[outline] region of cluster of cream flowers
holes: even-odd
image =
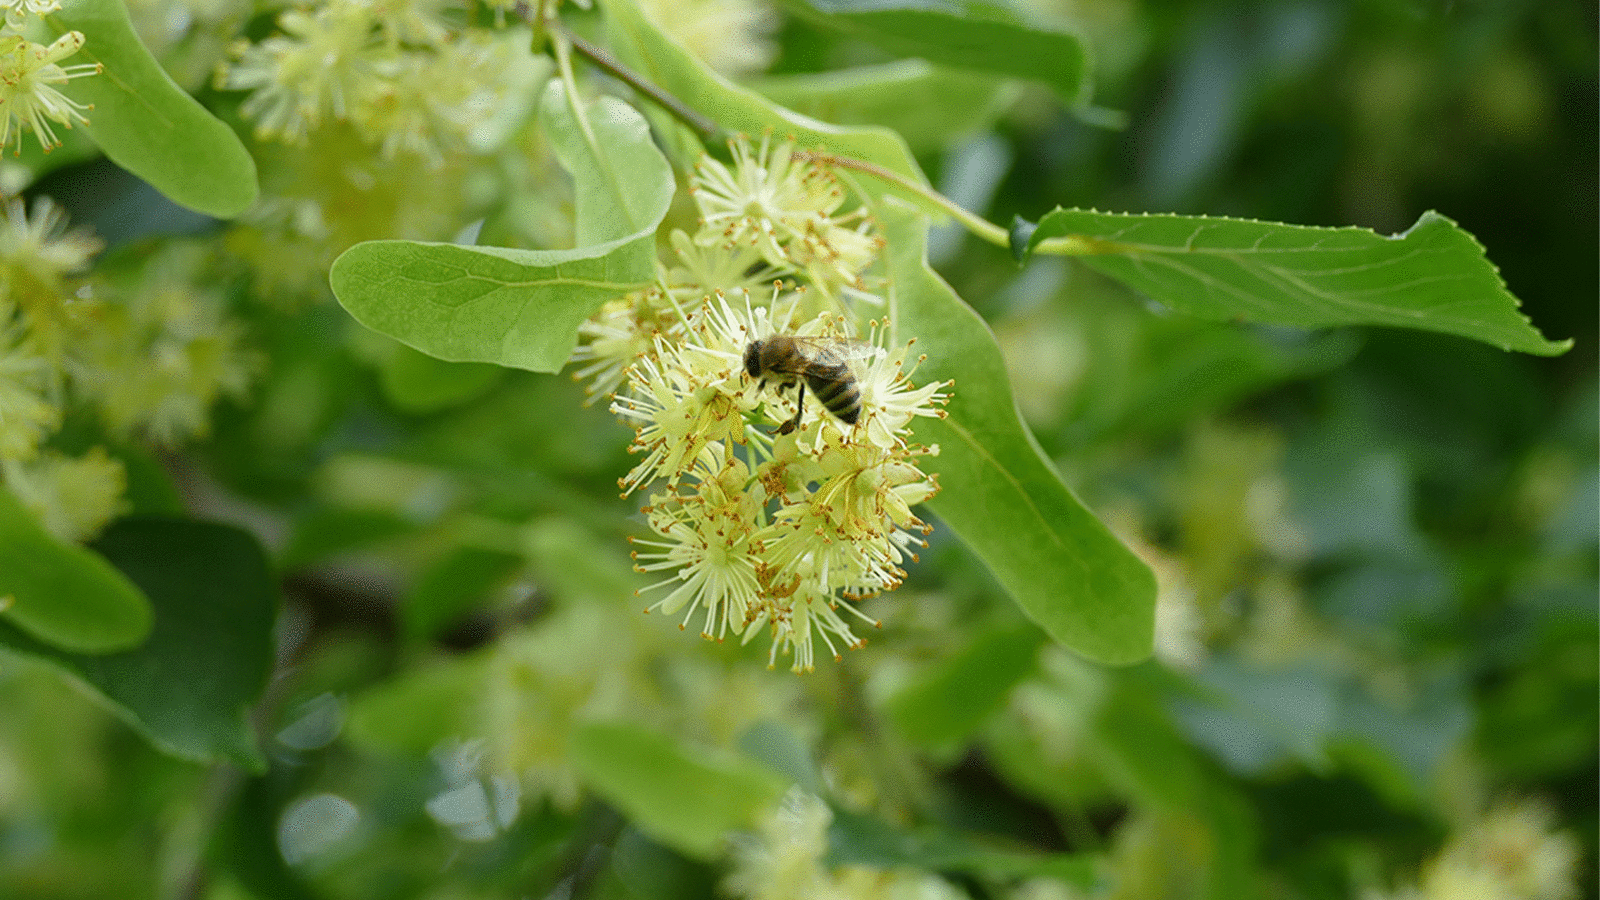
[[[377,4],[366,0],[320,0],[295,4],[277,15],[277,32],[258,41],[240,40],[231,47],[231,59],[216,68],[217,88],[250,92],[241,109],[260,139],[304,146],[313,133],[333,123],[343,123],[388,159],[403,154],[421,157],[437,168],[460,149],[482,150],[503,136],[497,123],[538,78],[530,65],[532,36],[527,29],[505,27],[509,13],[537,18],[530,9],[556,0],[519,4],[510,0],[492,0],[482,5],[493,11],[492,21],[474,26],[457,0],[407,0]],[[775,52],[767,35],[776,28],[776,15],[770,4],[756,0],[646,0],[642,7],[660,27],[720,71],[738,75],[763,69]],[[31,3],[55,0],[10,0]]]
[[[173,242],[145,263],[128,286],[98,282],[81,275],[102,245],[90,232],[68,228],[65,214],[46,197],[36,200],[30,212],[14,197],[0,207],[0,485],[30,509],[47,530],[62,540],[79,541],[90,538],[121,509],[126,478],[122,463],[99,445],[71,453],[51,443],[72,408],[94,411],[105,434],[118,440],[138,436],[169,444],[205,430],[209,406],[221,395],[243,393],[253,361],[239,346],[240,331],[222,312],[220,296],[193,289],[207,255]]]
[[[727,894],[749,900],[957,900],[969,895],[939,877],[913,869],[883,870],[851,865],[833,867],[825,864],[829,849],[828,830],[834,817],[830,807],[820,798],[797,787],[790,789],[777,808],[760,823],[757,832],[734,839],[731,870],[720,885]]]
[[[648,609],[683,615],[683,627],[701,616],[701,634],[717,640],[771,631],[770,664],[790,653],[795,672],[813,668],[815,637],[833,654],[861,644],[842,612],[872,623],[850,603],[895,588],[928,527],[910,508],[936,494],[937,482],[918,467],[919,459],[938,450],[911,442],[909,428],[917,416],[941,416],[946,384],[912,385],[911,342],[896,343],[893,320],[871,323],[858,340],[856,308],[883,304],[864,278],[882,245],[864,209],[841,212],[848,198],[836,175],[783,144],[763,140],[758,147],[735,141],[731,167],[707,156],[698,166],[691,187],[703,221],[696,234],[672,234],[673,262],[663,266],[658,284],[610,303],[582,328],[585,340],[575,355],[578,376],[591,379],[591,391],[612,397],[611,409],[636,431],[631,449],[641,460],[620,482],[625,493],[648,492],[643,512],[654,536],[635,540],[637,569],[667,576],[647,590],[667,593]],[[811,398],[795,431],[778,435],[773,427],[794,417],[796,396],[747,373],[743,358],[751,341],[794,334],[845,359],[860,391],[860,418],[848,426]]]
[[[1538,800],[1514,800],[1494,807],[1448,840],[1441,852],[1424,866],[1419,882],[1390,893],[1368,892],[1366,900],[1474,900],[1478,898],[1516,898],[1520,900],[1568,900],[1579,895],[1576,875],[1583,852],[1571,834],[1554,829],[1556,816],[1549,804]]]
[[[447,152],[471,146],[506,105],[519,59],[527,56],[527,34],[484,28],[463,28],[446,18],[446,3],[427,0],[378,5],[360,0],[329,0],[323,3],[286,9],[277,19],[279,32],[258,42],[238,41],[232,48],[233,60],[217,68],[216,83],[221,89],[250,91],[240,111],[255,122],[256,137],[297,145],[306,143],[311,133],[329,123],[346,123],[388,159],[406,152],[441,166]]]
[[[58,0],[0,0],[0,8],[4,8],[4,21],[0,25],[0,149],[19,148],[23,131],[31,129],[46,152],[61,144],[50,123],[55,122],[68,128],[87,121],[83,114],[88,107],[69,98],[57,88],[73,79],[98,73],[103,69],[99,63],[61,65],[62,61],[80,51],[86,43],[85,35],[76,31],[67,32],[46,46],[30,40],[23,35],[31,20],[48,15],[60,9]]]

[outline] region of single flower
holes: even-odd
[[[74,79],[102,72],[99,62],[62,66],[59,62],[81,50],[86,41],[82,32],[70,31],[47,46],[35,43],[15,34],[0,35],[0,147],[20,145],[22,131],[31,127],[45,152],[61,144],[50,123],[56,122],[70,129],[74,123],[87,123],[83,112],[90,108],[69,98],[56,88]]]

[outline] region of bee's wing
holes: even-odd
[[[872,361],[880,351],[879,347],[872,343],[855,339],[835,336],[801,336],[797,335],[792,338],[798,343],[808,348],[828,351],[847,363],[866,362]]]

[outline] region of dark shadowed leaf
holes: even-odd
[[[896,55],[920,57],[948,66],[1044,82],[1067,102],[1080,103],[1086,99],[1087,55],[1083,42],[1072,32],[1025,20],[1011,4],[978,0],[785,0],[785,6],[803,17],[841,31]]]
[[[77,677],[105,697],[120,716],[162,750],[190,760],[212,762],[227,760],[256,771],[265,765],[247,717],[265,687],[273,662],[273,630],[278,594],[263,551],[253,537],[232,527],[188,520],[151,517],[122,520],[111,527],[93,546],[150,597],[155,611],[154,627],[145,643],[127,652],[92,656],[71,654],[43,644],[0,621],[0,643],[46,660]]]

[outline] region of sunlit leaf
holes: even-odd
[[[46,646],[77,653],[101,653],[132,648],[150,635],[153,614],[149,600],[122,574],[97,553],[58,540],[41,528],[36,517],[8,492],[0,488],[0,623],[9,623]]]
[[[1011,4],[982,0],[784,0],[786,8],[814,22],[831,27],[897,55],[921,57],[941,64],[1044,82],[1070,103],[1084,101],[1087,85],[1087,53],[1079,36],[1062,29],[1026,21]]]
[[[999,348],[986,324],[925,264],[925,222],[906,209],[885,205],[885,231],[889,235],[895,321],[901,335],[917,337],[916,349],[928,357],[915,374],[919,381],[954,380],[947,418],[919,420],[915,429],[920,442],[939,445],[941,453],[924,464],[939,476],[941,492],[931,504],[935,512],[984,562],[1032,620],[1057,641],[1090,658],[1107,663],[1130,663],[1148,657],[1152,647],[1156,584],[1151,571],[1075,498],[1020,420]]]
[[[1013,228],[1013,240],[1024,237],[1031,253],[1047,238],[1081,238],[1081,262],[1177,310],[1209,319],[1263,322],[1310,328],[1350,325],[1377,325],[1438,331],[1479,340],[1505,349],[1545,355],[1560,355],[1572,341],[1548,341],[1533,328],[1477,241],[1448,218],[1429,211],[1407,232],[1390,238],[1362,228],[1323,228],[1225,218],[1140,214],[1116,214],[1059,208],[1044,217],[1031,233]]]
[[[1014,95],[1006,83],[991,76],[954,69],[910,58],[892,63],[825,72],[772,75],[748,82],[749,86],[770,100],[796,112],[841,125],[876,125],[892,127],[913,149],[936,151],[947,147],[954,138],[986,128],[1005,108],[1004,100]]]
[[[402,241],[375,241],[354,245],[336,260],[329,279],[337,298],[360,323],[442,360],[486,362],[544,372],[555,372],[565,364],[576,342],[578,326],[601,304],[652,279],[655,269],[654,233],[670,203],[674,187],[671,170],[652,142],[646,123],[632,108],[612,98],[601,98],[588,107],[582,119],[574,114],[558,82],[551,82],[541,107],[545,131],[576,182],[579,247],[571,250],[528,250]]]
[[[712,858],[730,830],[751,825],[759,813],[775,802],[784,789],[783,781],[762,765],[741,757],[691,747],[671,737],[631,724],[597,722],[581,726],[572,737],[572,759],[588,786],[622,811],[648,835],[692,857]]]
[[[60,10],[46,18],[58,35],[75,29],[87,36],[87,44],[69,62],[101,62],[105,70],[96,75],[73,80],[65,92],[76,101],[93,105],[86,131],[113,162],[143,179],[177,204],[210,215],[226,218],[240,214],[255,202],[258,191],[254,161],[231,129],[204,109],[165,73],[135,35],[125,4],[117,0],[65,0]]]
[[[163,750],[186,759],[214,762],[225,760],[258,771],[264,764],[248,719],[249,710],[265,688],[272,666],[277,595],[264,553],[252,536],[231,527],[181,519],[133,518],[115,523],[94,546],[149,597],[155,609],[154,626],[147,640],[134,650],[104,655],[73,655],[33,639],[0,621],[0,643],[48,661],[79,678],[105,697],[123,719]]]
[[[883,127],[841,128],[777,106],[752,91],[726,80],[665,36],[630,3],[608,3],[604,5],[608,35],[615,53],[644,77],[707,116],[730,133],[759,136],[770,131],[794,138],[801,147],[826,146],[829,151],[872,162],[917,181],[924,181],[921,171],[900,135]],[[687,163],[692,164],[703,150],[697,139],[690,148],[678,143],[680,152],[687,151]]]

